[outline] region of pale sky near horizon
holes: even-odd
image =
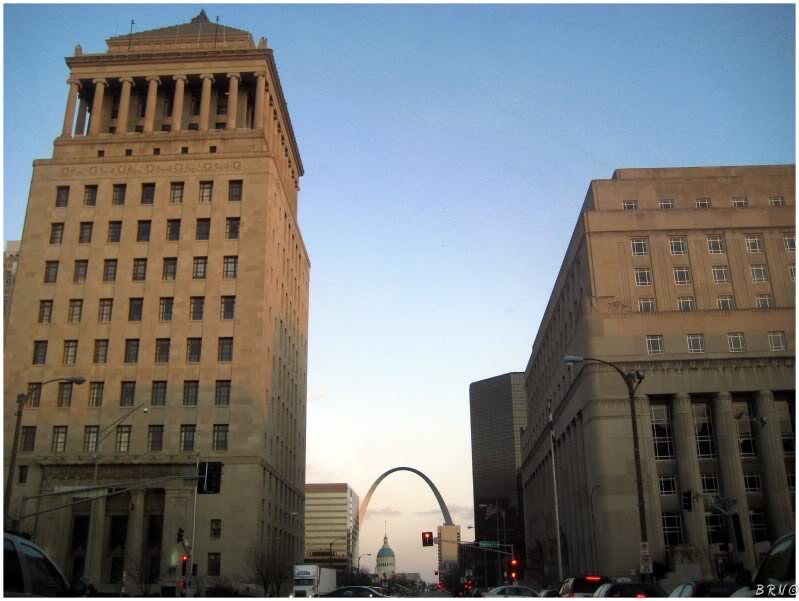
[[[68,71],[63,60],[80,43],[85,52],[103,52],[105,38],[126,33],[132,18],[137,31],[187,22],[203,7],[211,19],[267,37],[274,52],[306,172],[299,196],[299,223],[312,261],[308,375],[307,482],[348,482],[363,499],[371,483],[385,470],[402,464],[422,470],[437,484],[468,541],[466,526],[473,523],[468,383],[524,368],[589,181],[609,177],[618,167],[793,163],[795,159],[795,9],[793,5],[503,5],[87,5],[4,5],[4,238],[20,238],[33,159],[49,157],[63,121]],[[373,568],[386,523],[400,571],[418,572],[433,581],[437,550],[421,547],[420,533],[442,523],[435,499],[420,478],[397,473],[385,480],[374,496],[361,535],[362,566]]]

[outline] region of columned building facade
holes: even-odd
[[[288,566],[302,560],[303,542],[309,258],[299,229],[297,195],[303,169],[273,56],[263,37],[256,46],[250,32],[212,24],[203,11],[189,23],[107,39],[107,52],[86,55],[79,45],[66,61],[70,71],[63,131],[55,141],[52,158],[35,161],[5,351],[5,447],[6,471],[13,434],[16,395],[31,393],[24,411],[10,514],[48,552],[69,577],[84,575],[102,591],[141,592],[143,581],[171,595],[181,578],[179,528],[191,543],[200,581],[210,585],[218,576],[246,580],[246,560],[259,548]],[[195,496],[197,461],[222,463],[220,493]],[[85,385],[46,382],[66,376],[84,376]],[[96,501],[83,488],[99,485]]]
[[[562,360],[567,354],[614,362],[624,373],[640,371],[643,378],[635,400],[647,537],[653,562],[664,571],[706,577],[731,576],[736,569],[755,570],[769,543],[794,529],[795,319],[795,170],[793,166],[618,169],[610,180],[592,181],[552,293],[525,372],[529,423],[522,437],[522,473],[528,565],[543,581],[557,578],[557,566],[550,426],[554,433],[564,575],[594,572],[621,577],[638,572],[640,532],[629,397],[624,379],[610,366],[588,361],[569,365]]]

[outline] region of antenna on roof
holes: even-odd
[[[135,21],[131,19],[131,23],[129,35],[129,41],[128,50],[130,53],[131,48],[132,38],[133,27],[135,23]]]
[[[214,38],[214,48],[216,48],[217,44],[217,35],[219,24],[219,18],[220,17],[216,16],[216,22]]]

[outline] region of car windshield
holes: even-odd
[[[584,594],[595,592],[602,584],[610,582],[610,579],[600,577],[595,580],[589,580],[586,578],[577,578],[574,580],[572,593]]]
[[[312,579],[303,578],[299,578],[294,580],[295,586],[311,586],[314,584],[314,580]]]

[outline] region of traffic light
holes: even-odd
[[[199,465],[197,485],[198,494],[219,494],[221,490],[222,462],[201,462]]]
[[[192,565],[192,576],[197,576],[198,574],[198,564],[194,563]]]
[[[688,511],[692,511],[692,492],[690,489],[682,492],[682,509]]]
[[[186,576],[187,575],[187,571],[188,555],[183,554],[182,559],[182,563],[181,572],[182,576]]]
[[[422,533],[422,542],[424,547],[431,546],[433,546],[433,536],[432,532],[426,531]]]
[[[515,581],[518,579],[519,569],[519,560],[515,558],[511,558],[508,563],[508,574],[511,581]]]
[[[177,533],[177,543],[179,543],[183,542],[184,538],[184,529],[181,527],[179,527]]]

